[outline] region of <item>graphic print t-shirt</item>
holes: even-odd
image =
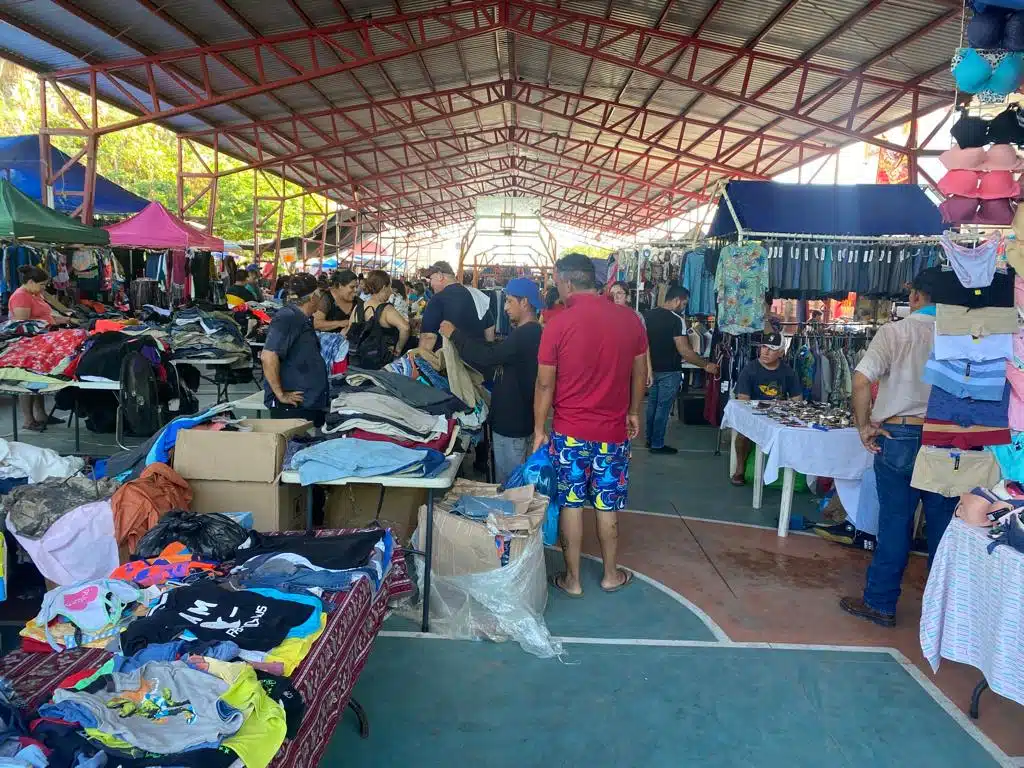
[[[318,609],[313,605],[273,598],[250,590],[228,591],[210,583],[201,583],[177,588],[166,593],[150,614],[131,623],[121,638],[123,654],[131,655],[150,644],[170,641],[186,630],[200,640],[219,641],[232,641],[245,650],[268,651],[281,643],[293,628],[304,625]]]
[[[787,400],[802,394],[802,389],[799,380],[795,372],[789,365],[782,363],[774,370],[769,370],[763,367],[759,361],[755,360],[748,364],[740,373],[735,390],[737,395],[747,395],[752,400]]]

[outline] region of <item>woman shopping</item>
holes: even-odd
[[[350,270],[340,270],[332,276],[328,289],[324,292],[321,302],[313,316],[314,330],[348,333],[351,325],[357,323],[362,314],[362,303],[358,297],[359,283],[358,276]]]
[[[369,297],[362,310],[362,328],[357,339],[350,337],[352,365],[367,369],[379,369],[393,360],[395,356],[403,352],[409,337],[410,328],[408,319],[402,316],[390,302],[392,290],[390,277],[385,271],[375,270],[369,273],[364,281],[363,287]]]
[[[43,296],[44,289],[50,279],[49,274],[39,266],[23,265],[18,270],[21,286],[13,292],[8,303],[10,320],[19,321],[43,321],[52,326],[69,324],[69,319],[61,317],[54,317],[53,309]],[[27,395],[19,398],[23,423],[21,428],[33,431],[41,431],[44,426],[62,423],[59,419],[48,417],[46,413],[44,395]]]

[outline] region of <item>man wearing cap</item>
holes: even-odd
[[[570,596],[581,597],[580,566],[584,506],[596,509],[597,533],[604,565],[600,588],[609,593],[630,585],[633,574],[617,566],[617,511],[626,508],[631,442],[640,432],[640,408],[643,402],[647,368],[647,336],[643,323],[634,310],[598,297],[593,262],[583,254],[571,252],[556,262],[556,285],[567,309],[553,317],[544,328],[538,355],[538,372],[534,406],[534,451],[550,442],[544,428],[549,410],[553,410],[550,450],[558,477],[559,528],[566,571],[552,579],[553,586]]]
[[[681,363],[684,359],[689,363],[713,375],[718,375],[719,367],[694,352],[687,337],[682,316],[689,299],[689,291],[680,285],[670,285],[661,304],[647,312],[644,318],[649,341],[649,353],[652,383],[649,388],[646,415],[646,436],[647,444],[653,454],[676,454],[679,450],[664,443],[672,403],[676,398],[682,382]]]
[[[312,321],[312,316],[319,306],[320,296],[317,280],[314,276],[303,273],[292,276],[289,281],[289,302],[273,316],[261,356],[264,378],[265,403],[273,418],[300,418],[310,420],[318,427],[325,422],[329,389],[326,366],[321,355],[319,342]]]
[[[428,268],[427,275],[433,295],[424,310],[418,348],[431,352],[440,347],[439,327],[443,321],[448,321],[470,338],[482,341],[493,342],[495,337],[494,319],[489,310],[481,313],[470,291],[463,285],[457,282],[452,267],[446,261],[440,261]]]
[[[787,364],[781,360],[783,353],[783,338],[777,331],[765,332],[762,336],[758,359],[747,364],[740,373],[733,396],[739,400],[802,400],[802,388],[796,372]],[[736,451],[737,457],[736,472],[730,480],[735,485],[744,485],[744,469],[752,447],[751,441],[743,435],[736,434]]]
[[[874,336],[853,376],[853,414],[864,447],[873,454],[879,506],[877,543],[862,595],[841,598],[840,607],[853,615],[886,627],[894,627],[897,602],[912,543],[915,512],[920,501],[925,517],[930,565],[958,500],[911,487],[911,479],[922,436],[922,430],[931,388],[922,378],[934,344],[935,306],[933,299],[944,278],[937,267],[923,270],[912,282],[909,298],[911,314],[905,319],[883,325]],[[872,407],[872,384],[878,382],[878,393]]]
[[[447,320],[440,322],[439,333],[454,344],[465,362],[479,369],[496,367],[490,413],[496,482],[503,483],[513,469],[523,462],[534,430],[533,399],[538,367],[537,359],[542,330],[537,318],[542,304],[536,283],[527,278],[516,278],[507,283],[504,309],[515,329],[501,343],[491,343],[472,337]]]

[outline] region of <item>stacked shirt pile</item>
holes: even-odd
[[[1001,478],[994,454],[984,448],[1011,444],[1010,413],[1011,386],[1007,381],[1008,362],[1013,360],[1015,338],[1019,338],[1017,312],[1014,307],[1015,271],[999,258],[1000,239],[996,236],[974,248],[961,247],[943,236],[942,243],[949,264],[940,271],[940,283],[933,296],[936,317],[934,347],[922,379],[931,386],[922,439],[912,481],[914,487],[953,497],[977,487],[991,487]]]
[[[297,736],[306,709],[301,697],[288,680],[326,628],[328,594],[346,591],[363,578],[377,591],[390,568],[395,539],[384,529],[332,536],[275,536],[246,531],[222,515],[200,515],[192,519],[200,527],[217,517],[215,537],[196,532],[164,546],[157,556],[135,558],[102,578],[84,580],[48,591],[39,614],[22,631],[22,650],[55,654],[80,645],[114,652],[101,666],[64,678],[34,719],[0,707],[0,716],[25,743],[38,745],[51,766],[158,765],[214,768],[240,765],[263,768],[274,759],[286,738]],[[183,530],[181,516],[169,515],[146,535],[153,541],[165,540],[171,531]],[[148,551],[145,538],[138,551]]]
[[[175,359],[223,359],[230,360],[232,368],[249,368],[251,364],[251,351],[242,334],[240,328],[230,314],[215,312],[205,312],[196,308],[187,308],[175,312],[170,323],[170,339]]]

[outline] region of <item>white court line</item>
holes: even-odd
[[[681,648],[723,648],[739,650],[783,650],[813,652],[818,651],[830,651],[855,654],[878,653],[888,654],[895,661],[923,688],[925,692],[1003,768],[1022,768],[1022,758],[1009,757],[915,665],[897,649],[891,647],[749,642],[721,642],[686,640],[668,640],[624,638],[571,637],[559,636],[552,639],[568,645],[588,645]],[[380,631],[379,636],[413,639],[456,640],[436,635],[403,631]]]
[[[638,579],[661,592],[678,603],[698,617],[716,639],[718,643],[729,643],[730,639],[726,632],[704,611],[694,603],[662,583],[634,569],[629,569],[634,575]],[[583,557],[598,562],[602,562],[598,556],[581,553]]]

